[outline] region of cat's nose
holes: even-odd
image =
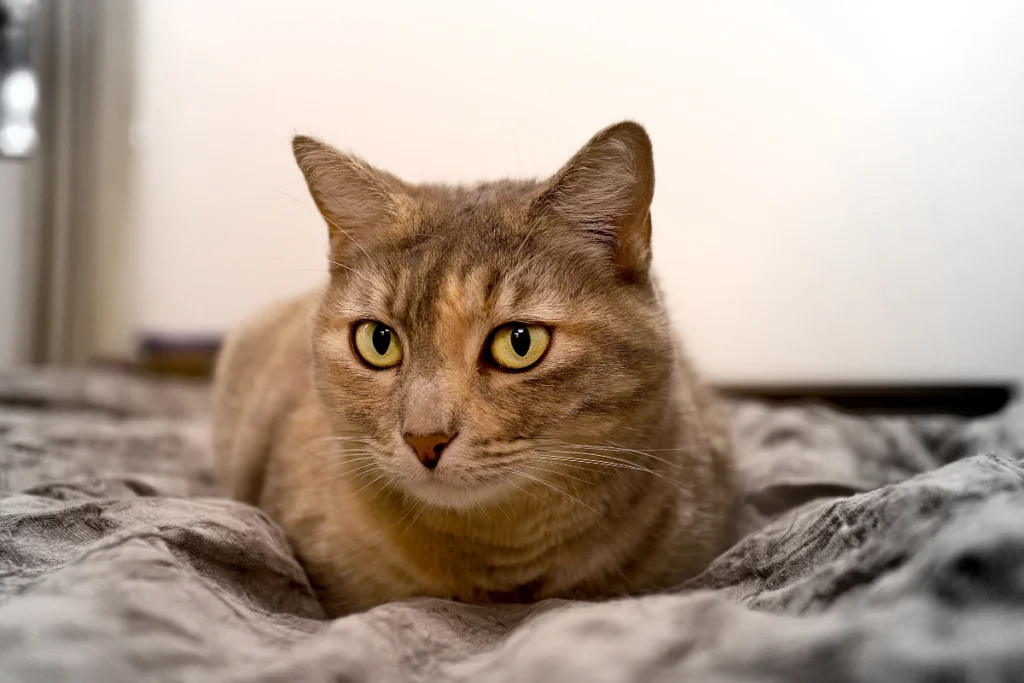
[[[455,438],[455,434],[434,433],[425,435],[404,434],[404,439],[414,450],[423,466],[431,470],[435,469],[443,452],[450,442]]]

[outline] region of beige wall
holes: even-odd
[[[312,285],[322,277],[325,228],[311,207],[288,150],[293,131],[318,134],[412,180],[458,180],[550,173],[596,129],[626,116],[646,124],[655,142],[658,186],[655,208],[656,258],[677,319],[701,365],[720,381],[945,378],[998,376],[1022,368],[1024,283],[1024,134],[1024,13],[1018,0],[967,2],[721,1],[671,3],[481,2],[396,3],[143,0],[139,7],[139,67],[131,199],[136,233],[128,330],[220,332],[263,301]]]

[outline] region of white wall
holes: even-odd
[[[676,316],[699,363],[719,381],[763,381],[986,378],[1024,370],[1024,267],[1024,4],[1017,0],[937,1],[747,0],[669,3],[575,2],[377,2],[143,0],[140,5],[139,72],[132,203],[138,234],[133,269],[137,285],[131,318],[139,329],[172,332],[222,331],[262,302],[322,278],[325,228],[313,210],[289,154],[289,137],[296,131],[315,133],[411,180],[462,180],[550,173],[596,130],[620,118],[636,118],[649,128],[656,150],[655,252]]]

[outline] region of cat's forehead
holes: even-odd
[[[341,273],[345,282],[339,302],[347,319],[376,319],[407,327],[414,325],[422,329],[438,326],[465,329],[473,320],[485,325],[514,320],[557,322],[565,317],[586,277],[586,269],[551,248],[541,234],[519,231],[506,231],[486,227],[461,230],[426,230],[414,231],[373,245],[351,261],[351,269]]]
[[[388,321],[465,325],[470,318],[515,316],[522,319],[551,320],[561,317],[567,303],[566,290],[557,274],[562,269],[549,256],[531,249],[529,240],[511,241],[505,241],[482,235],[480,244],[470,245],[466,240],[454,240],[437,235],[379,253],[371,252],[354,271],[348,274],[349,305],[354,317],[386,317]]]
[[[352,270],[345,273],[344,313],[349,319],[369,318],[421,329],[440,327],[465,330],[474,320],[484,325],[514,320],[558,322],[579,305],[581,290],[601,277],[597,269],[546,228],[531,223],[528,212],[529,200],[535,192],[534,185],[501,183],[468,189],[440,188],[403,210],[402,220],[363,249],[352,248],[347,251]]]
[[[468,287],[473,281],[484,287],[493,287],[502,274],[514,277],[526,261],[540,258],[554,246],[532,225],[522,193],[510,191],[506,184],[495,187],[484,185],[470,189],[448,189],[443,202],[430,195],[405,211],[399,220],[374,247],[368,257],[393,274],[413,274],[419,278],[436,281],[440,275],[453,274],[460,276]]]

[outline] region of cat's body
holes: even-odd
[[[310,139],[296,139],[296,153],[318,206],[333,228],[331,280],[324,289],[264,310],[232,334],[217,370],[215,445],[222,478],[236,497],[259,505],[281,524],[333,614],[409,597],[430,595],[479,602],[611,596],[670,587],[700,571],[728,540],[734,494],[731,454],[724,412],[698,380],[674,341],[648,267],[653,168],[646,134],[633,123],[604,130],[548,183],[499,182],[470,188],[412,187]],[[518,335],[514,355],[500,341]]]

